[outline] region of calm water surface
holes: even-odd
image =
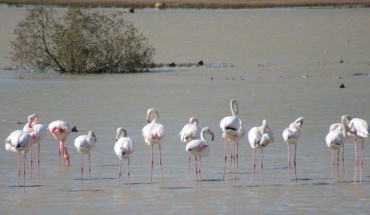
[[[170,68],[145,74],[76,76],[43,74],[25,74],[2,70],[0,74],[0,136],[4,139],[14,130],[22,128],[29,114],[37,112],[42,122],[49,123],[57,119],[65,120],[78,128],[79,133],[71,133],[67,140],[72,166],[66,169],[58,166],[56,140],[48,133],[42,144],[41,179],[26,180],[26,192],[16,190],[17,154],[6,152],[2,144],[0,150],[0,206],[2,214],[106,214],[131,213],[150,214],[204,214],[227,213],[244,214],[248,213],[299,214],[368,214],[370,195],[370,175],[369,144],[365,144],[365,159],[362,184],[353,185],[354,146],[351,138],[345,146],[345,173],[332,179],[330,174],[331,154],[324,141],[329,125],[340,120],[340,115],[347,114],[370,121],[369,109],[370,99],[369,71],[370,35],[370,9],[275,9],[253,10],[171,10],[164,11],[140,10],[127,16],[149,40],[156,49],[155,61],[163,63],[184,63],[204,61],[206,65],[202,67],[180,68]],[[252,127],[260,125],[263,119],[267,120],[275,135],[275,142],[264,150],[265,186],[261,184],[258,167],[255,184],[252,184],[252,151],[245,137],[240,144],[237,180],[233,180],[232,168],[227,167],[226,181],[222,181],[223,159],[223,144],[219,122],[225,116],[230,115],[229,102],[233,97],[239,101],[241,118],[247,131]],[[179,141],[178,133],[191,116],[197,116],[201,126],[209,126],[217,135],[211,146],[211,154],[202,160],[202,188],[196,188],[194,171],[188,174],[185,145]],[[159,111],[160,120],[168,133],[163,143],[164,183],[161,179],[157,153],[152,184],[150,180],[150,149],[143,141],[141,130],[146,123],[146,110],[152,107]],[[113,154],[115,131],[118,126],[124,126],[137,145],[131,161],[131,186],[128,190],[125,163],[120,188],[117,189],[118,158]],[[281,137],[282,131],[294,120],[301,116],[305,117],[301,138],[299,142],[297,160],[298,184],[287,180],[287,148]],[[11,61],[5,59],[16,23],[24,17],[25,9],[0,7],[0,62],[3,68],[9,66]],[[79,174],[80,157],[73,145],[74,138],[93,129],[99,139],[91,155],[92,163],[92,181],[90,185],[87,172],[81,187]],[[346,89],[338,88],[344,82]]]

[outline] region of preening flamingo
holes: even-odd
[[[290,145],[294,144],[294,158],[293,162],[294,166],[295,178],[296,184],[297,182],[296,163],[296,156],[297,146],[297,142],[301,134],[301,130],[303,123],[303,117],[300,117],[290,124],[289,127],[284,130],[282,135],[284,140],[287,144],[288,148],[288,181],[290,181],[290,168],[291,164],[290,157]]]
[[[26,154],[27,152],[30,148],[32,144],[32,138],[30,134],[29,134],[25,131],[20,130],[16,130],[11,133],[5,140],[5,150],[13,152],[17,152],[18,162],[17,186],[17,190],[19,186],[20,166],[20,153],[24,153],[23,177],[23,189],[25,192],[25,178],[26,170],[25,172],[26,164]]]
[[[348,120],[349,134],[351,137],[355,137],[354,145],[355,147],[355,164],[354,179],[354,183],[356,183],[357,171],[358,162],[357,145],[357,139],[361,139],[362,140],[362,144],[360,162],[360,183],[362,182],[362,178],[363,160],[364,140],[366,138],[370,136],[369,131],[368,125],[366,121],[362,119],[358,118],[353,118],[353,120],[350,116],[346,115],[346,119]]]
[[[89,178],[89,179],[91,183],[91,174],[90,157],[90,153],[91,149],[95,148],[95,144],[97,141],[96,135],[95,135],[94,131],[90,130],[88,133],[88,135],[82,135],[77,137],[74,142],[74,145],[79,153],[81,154],[81,184],[82,186],[83,174],[83,156],[84,154],[88,154]]]
[[[130,185],[130,158],[132,154],[134,151],[134,144],[133,140],[129,137],[127,137],[127,132],[124,128],[120,127],[117,129],[116,138],[116,142],[114,147],[114,151],[115,153],[118,157],[120,161],[119,163],[118,182],[118,187],[119,189],[121,175],[122,165],[122,160],[126,159],[127,161],[128,159],[128,168],[127,172],[128,178],[128,185]]]
[[[337,173],[338,178],[339,176],[339,160],[340,148],[342,145],[343,149],[342,153],[343,169],[343,175],[344,173],[344,144],[346,140],[349,136],[349,129],[347,125],[346,118],[346,116],[342,116],[341,119],[341,123],[336,123],[332,124],[329,128],[329,132],[325,138],[327,146],[332,150],[332,163],[331,176],[333,179],[334,163],[334,151],[338,152],[337,153],[336,157]]]
[[[51,122],[48,126],[48,129],[57,141],[58,145],[59,166],[60,164],[60,160],[61,154],[63,154],[65,162],[65,165],[68,166],[70,165],[69,155],[67,150],[64,149],[68,148],[65,146],[65,142],[68,136],[71,131],[69,124],[67,122],[60,120],[59,120]]]
[[[226,152],[227,148],[227,140],[229,140],[231,144],[230,154],[231,154],[230,158],[232,163],[234,163],[234,177],[236,177],[235,172],[235,165],[237,165],[238,155],[238,141],[244,136],[245,132],[243,134],[239,133],[242,132],[243,133],[244,129],[245,128],[240,128],[242,124],[241,125],[241,120],[237,119],[237,115],[239,111],[239,106],[237,100],[233,99],[230,102],[230,106],[232,114],[232,116],[228,116],[223,118],[220,123],[220,128],[221,128],[223,132],[222,137],[224,137],[224,155],[225,159],[224,164],[223,181],[225,177],[226,164],[227,158]],[[236,149],[236,155],[235,152],[235,147]]]
[[[31,114],[28,118],[28,123],[24,126],[23,131],[25,131],[31,135],[32,139],[32,144],[37,144],[38,146],[37,160],[38,168],[38,178],[40,181],[40,146],[43,139],[46,135],[47,128],[45,124],[39,121],[39,118],[37,114]],[[30,179],[32,179],[32,168],[33,160],[32,151],[32,147],[31,145],[30,152]]]
[[[199,126],[198,125],[198,119],[194,117],[192,117],[189,119],[189,123],[185,125],[184,126],[179,134],[181,142],[188,143],[192,140],[199,139],[201,130]],[[189,160],[188,164],[189,174],[190,172],[190,167],[191,157],[189,153]]]
[[[210,151],[210,148],[204,136],[205,132],[211,136],[212,142],[214,139],[214,134],[210,128],[208,127],[204,127],[201,131],[201,135],[200,139],[191,140],[186,146],[186,151],[190,153],[194,156],[195,162],[196,179],[197,185],[198,187],[198,182],[199,180],[201,184],[201,158],[209,155]],[[198,163],[198,157],[199,159],[199,166]]]
[[[268,125],[266,120],[263,120],[261,126],[251,128],[248,134],[248,138],[250,145],[250,146],[253,150],[253,183],[254,185],[255,166],[256,168],[255,161],[255,150],[260,148],[261,152],[260,163],[261,174],[261,178],[263,185],[264,183],[263,170],[263,149],[269,145],[269,144],[274,142],[274,137],[272,132]]]
[[[161,142],[165,136],[165,130],[163,126],[163,125],[158,123],[159,115],[158,111],[152,108],[149,108],[147,112],[147,120],[149,124],[143,127],[142,132],[142,134],[146,143],[151,147],[151,180],[152,182],[153,164],[154,166],[153,153],[153,145],[158,143],[159,147],[159,161],[161,170],[162,178],[163,182],[164,180],[163,175],[161,149]]]

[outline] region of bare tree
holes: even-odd
[[[54,71],[62,73],[100,73],[137,72],[146,70],[153,64],[152,57],[155,52],[154,48],[148,44],[148,39],[138,32],[131,22],[124,20],[123,13],[119,12],[107,15],[101,12],[95,12],[85,9],[70,8],[64,13],[59,13],[50,7],[39,6],[29,10],[25,19],[19,23],[14,32],[15,36],[15,40],[11,41],[12,51],[10,57],[18,68],[43,72],[50,71]]]

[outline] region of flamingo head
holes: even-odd
[[[37,122],[38,122],[38,115],[34,113],[35,114],[31,114],[28,118],[28,127],[32,127],[33,124]]]
[[[154,109],[153,108],[149,108],[151,109],[148,109],[147,114],[147,119],[148,123],[149,123],[153,122],[149,120],[153,117],[151,116],[154,115],[153,120],[153,121],[157,121],[156,120],[159,116],[158,112]]]

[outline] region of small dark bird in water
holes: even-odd
[[[201,59],[198,63],[199,66],[205,65],[204,64],[202,60]]]
[[[345,85],[343,83],[338,87],[341,88],[345,88]]]
[[[167,65],[170,67],[175,67],[177,65],[173,62]]]
[[[75,127],[77,126],[74,126],[71,131],[74,132],[78,132],[77,128]]]

